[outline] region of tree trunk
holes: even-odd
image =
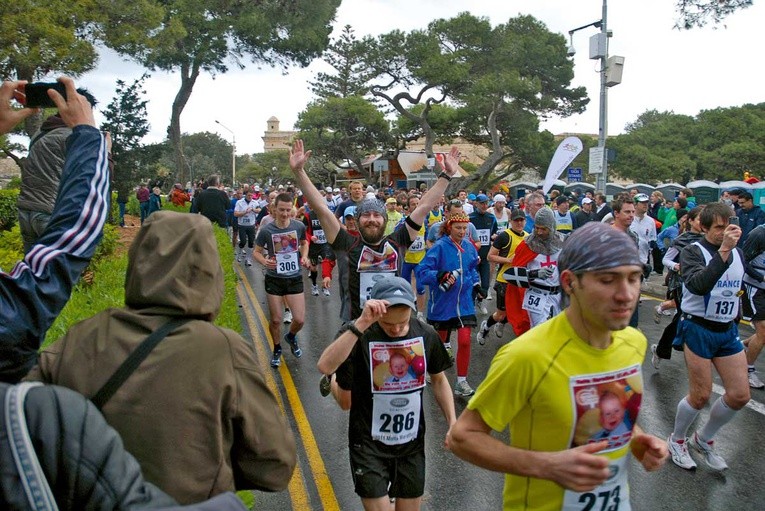
[[[195,82],[199,75],[199,66],[193,62],[190,69],[188,64],[184,63],[181,67],[181,86],[174,100],[172,105],[170,126],[168,132],[171,144],[173,148],[176,164],[176,168],[179,182],[184,183],[188,182],[187,162],[184,154],[181,135],[180,116],[188,101],[192,92]]]

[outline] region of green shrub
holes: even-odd
[[[189,201],[183,206],[177,206],[168,200],[169,201],[163,202],[162,209],[172,211],[179,212],[183,212],[187,213],[190,212],[190,207],[191,205]]]
[[[23,258],[23,242],[20,234],[20,230],[18,226],[14,226],[11,230],[5,231],[0,231],[0,269],[6,271],[10,271],[15,265],[19,261]]]
[[[140,204],[135,194],[133,193],[129,195],[128,201],[126,205],[126,214],[140,217]]]
[[[101,259],[112,255],[116,249],[119,238],[119,232],[117,227],[109,223],[105,223],[103,231],[103,236],[100,243],[97,247],[92,260],[96,262]]]
[[[0,230],[10,230],[17,222],[18,218],[17,201],[19,192],[16,188],[11,190],[0,190]]]
[[[118,257],[104,257],[89,266],[93,274],[92,283],[80,281],[75,288],[68,303],[46,335],[44,346],[48,345],[62,336],[72,325],[108,308],[124,306],[124,285],[127,268],[127,251],[123,251]],[[225,230],[215,226],[215,234],[221,261],[227,261],[223,265],[225,285],[224,297],[220,313],[214,324],[242,333],[242,328],[236,295],[237,277],[231,263],[234,259],[233,246]],[[107,226],[107,230],[116,231],[113,226]]]
[[[13,176],[6,185],[4,189],[11,190],[17,190],[21,188],[21,177],[19,176]]]

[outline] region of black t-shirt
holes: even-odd
[[[363,242],[360,236],[356,236],[349,233],[344,229],[340,229],[334,241],[331,245],[334,251],[344,251],[348,252],[350,301],[351,305],[351,319],[359,318],[363,305],[368,297],[372,287],[377,280],[392,275],[400,276],[406,250],[412,242],[409,232],[405,224],[400,224],[390,235],[386,236],[376,245],[369,245]]]
[[[404,456],[424,449],[425,422],[422,407],[422,392],[425,386],[425,370],[430,374],[437,374],[451,367],[450,359],[436,331],[430,326],[412,317],[409,323],[409,331],[404,337],[390,338],[377,323],[371,326],[358,341],[347,360],[336,371],[337,382],[342,389],[351,391],[352,399],[349,422],[349,445],[364,444],[374,449],[377,454],[383,457],[393,457]]]

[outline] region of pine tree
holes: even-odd
[[[363,52],[361,44],[356,38],[353,29],[350,25],[346,25],[339,37],[329,45],[323,56],[323,60],[335,71],[331,73],[319,72],[315,80],[310,82],[311,90],[319,99],[327,99],[333,97],[345,98],[352,96],[365,96],[369,89],[368,83],[372,77],[368,66],[364,63],[362,58]]]

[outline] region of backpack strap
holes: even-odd
[[[5,397],[4,407],[6,428],[9,442],[18,474],[25,492],[31,511],[59,511],[56,502],[41,466],[30,437],[25,417],[24,402],[27,394],[33,387],[42,386],[41,382],[23,382],[8,388]]]
[[[134,350],[109,379],[90,400],[100,411],[106,403],[158,344],[163,339],[171,332],[194,318],[182,317],[178,317],[172,319],[153,332]]]

